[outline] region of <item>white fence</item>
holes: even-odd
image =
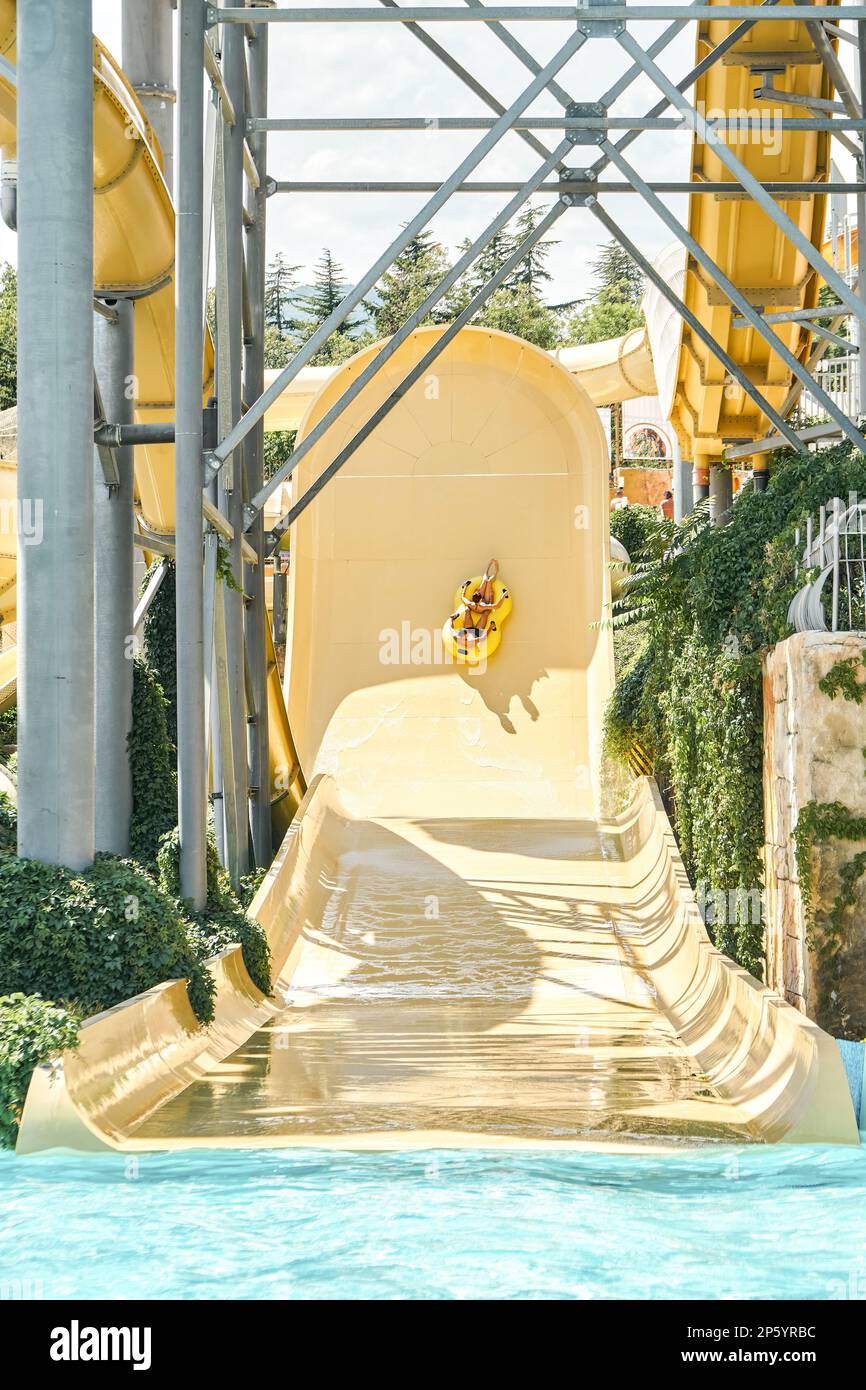
[[[789,605],[788,619],[797,631],[866,632],[866,502],[851,497],[847,504],[837,497],[821,509],[816,522],[811,516],[807,521],[804,535],[798,530],[795,537],[798,550],[796,574],[803,572],[804,582]]]

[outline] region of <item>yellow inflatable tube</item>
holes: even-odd
[[[512,611],[512,601],[510,592],[500,579],[493,580],[494,595],[493,602],[494,610],[486,627],[482,629],[464,626],[465,613],[470,606],[472,596],[485,580],[486,575],[479,575],[466,580],[455,594],[455,610],[448,618],[442,631],[445,647],[460,664],[476,665],[484,661],[499,647],[502,626]]]

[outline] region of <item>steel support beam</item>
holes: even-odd
[[[18,355],[18,563],[20,642],[18,676],[18,850],[20,855],[80,869],[92,862],[95,839],[94,767],[93,272],[93,115],[91,1],[45,0],[19,6],[17,44],[19,176]]]
[[[229,873],[236,888],[249,869],[249,812],[244,634],[244,571],[242,555],[245,449],[251,433],[249,429],[228,456],[218,481],[219,507],[234,529],[227,547],[233,586],[219,582],[216,607],[221,608],[225,643],[224,666],[219,665],[219,678],[227,680],[227,690],[221,693],[221,739]],[[246,61],[244,30],[230,25],[222,30],[222,70],[227,93],[239,118],[233,126],[222,125],[222,196],[217,205],[217,242],[222,238],[225,250],[217,255],[217,332],[218,408],[221,434],[225,423],[230,434],[242,419],[242,370],[244,249],[243,245],[244,127]],[[230,730],[222,715],[231,719]]]
[[[122,0],[122,67],[140,100],[158,139],[163,154],[165,178],[169,191],[173,191],[175,98],[173,64],[173,0]]]
[[[549,81],[583,45],[586,36],[576,31],[567,41],[469,154],[437,190],[433,197],[406,226],[395,240],[294,356],[289,364],[256,401],[214,452],[214,462],[219,467],[265,414],[268,407],[311,359],[370,290],[399,253],[427,224],[454,190],[496,145],[512,124],[545,89]],[[262,11],[245,11],[248,15],[275,14],[275,10]],[[455,10],[456,14],[471,13]]]
[[[271,495],[287,480],[305,455],[319,440],[351,402],[387,362],[410,335],[426,318],[443,296],[461,277],[496,233],[504,227],[526,202],[549,171],[559,160],[562,150],[562,145],[550,154],[545,162],[491,222],[431,292],[353,381],[272,477],[252,498],[246,513],[248,522],[255,517]]]
[[[478,22],[486,23],[559,22],[592,26],[635,22],[706,21],[719,19],[719,6],[712,4],[612,4],[589,7],[584,3],[575,5],[529,5],[473,7],[463,11],[450,6],[407,6],[396,10],[379,10],[369,7],[280,7],[250,11],[243,7],[219,8],[209,6],[211,24],[219,21],[237,24],[285,23],[313,23],[360,24],[389,22],[407,24]],[[833,21],[866,20],[866,5],[844,3],[833,7]],[[783,23],[804,22],[802,5],[781,3],[769,17]],[[725,20],[754,22],[754,5],[731,3],[724,6]]]
[[[441,186],[434,181],[338,180],[321,181],[279,180],[272,184],[272,193],[435,193]],[[771,197],[785,199],[791,196],[823,196],[834,193],[856,194],[862,190],[861,182],[827,183],[786,181],[768,183],[762,186]],[[540,185],[538,192],[559,197],[563,192],[594,193],[600,195],[633,194],[636,190],[623,181],[604,181],[578,177],[576,170],[574,178],[564,177],[559,182]],[[732,182],[655,181],[647,185],[654,192],[668,195],[697,196],[748,197]],[[516,193],[521,186],[516,182],[499,180],[477,181],[468,180],[454,189],[453,193]]]
[[[428,134],[432,131],[469,131],[490,129],[495,124],[493,117],[450,117],[387,116],[383,117],[289,117],[247,118],[247,132],[292,133],[328,132],[333,133],[418,132]],[[665,131],[693,133],[691,124],[681,117],[643,116],[612,116],[606,113],[598,116],[547,116],[531,115],[517,119],[511,127],[515,132],[536,129],[604,134],[612,130],[635,131]],[[827,118],[818,116],[782,118],[774,123],[774,130],[830,133],[842,131],[866,132],[866,120],[851,117]],[[715,118],[707,123],[716,134],[760,132],[767,128],[760,118],[746,117],[741,120],[736,118]]]
[[[251,837],[256,865],[269,866],[272,857],[271,796],[269,764],[264,547],[264,523],[260,514],[249,528],[248,538],[256,553],[257,564],[244,566],[244,588],[250,600],[246,613],[245,653],[253,704],[248,716],[247,741]],[[250,136],[252,158],[260,175],[254,182],[247,180],[246,276],[249,298],[250,334],[245,346],[243,390],[245,400],[255,400],[264,389],[264,306],[266,255],[266,218],[267,198],[263,176],[266,168],[267,138],[263,132]],[[263,27],[253,32],[247,45],[248,86],[251,115],[262,116],[267,112],[268,71],[268,29]],[[262,421],[253,428],[245,443],[246,490],[248,497],[260,492],[264,479],[264,431]]]
[[[178,192],[176,224],[175,334],[176,443],[175,448],[178,757],[178,806],[180,845],[181,894],[200,912],[206,903],[207,773],[204,698],[203,546],[202,475],[203,437],[202,407],[203,187],[204,89],[202,59],[206,14],[205,0],[180,0],[179,33]]]
[[[424,375],[456,335],[468,325],[479,310],[569,206],[566,200],[556,204],[516,248],[499,269],[476,293],[461,313],[443,331],[431,348],[413,367],[335,458],[316,479],[269,535],[269,549],[273,550],[292,523],[297,520],[316,497],[415,383]]]
[[[95,663],[95,849],[100,852],[128,856],[132,793],[128,740],[132,725],[134,607],[135,603],[133,559],[134,509],[133,450],[128,446],[116,447],[117,486],[105,486],[98,449],[93,449],[95,554],[94,563]],[[116,302],[114,321],[94,315],[94,363],[104,408],[117,422],[132,421],[134,406],[130,385],[134,374],[134,305],[129,299]]]
[[[858,294],[866,306],[866,189],[861,188],[856,195],[858,238]],[[858,324],[858,341],[860,348],[858,368],[859,374],[859,404],[861,417],[866,414],[866,333],[861,319]],[[857,60],[859,79],[861,110],[866,98],[866,22],[860,22],[857,26]],[[861,180],[866,180],[866,133],[862,137],[858,163],[858,170]]]

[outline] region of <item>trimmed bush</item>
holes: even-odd
[[[204,913],[192,913],[186,903],[181,906],[189,920],[199,957],[203,960],[230,945],[241,944],[245,966],[252,980],[266,995],[271,989],[270,954],[266,936],[261,926],[246,916],[245,907],[233,890],[227,871],[220,865],[213,837],[209,836],[207,847],[207,901]],[[161,840],[158,856],[159,883],[163,892],[176,900],[180,898],[180,853],[178,832],[176,827]]]
[[[0,1147],[14,1148],[21,1114],[32,1072],[36,1066],[63,1051],[77,1046],[79,1021],[74,1013],[34,995],[15,993],[0,998]]]

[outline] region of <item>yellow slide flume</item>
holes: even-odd
[[[215,959],[216,1020],[208,1029],[195,1025],[183,982],[168,982],[84,1024],[79,1049],[33,1074],[18,1151],[291,1143],[353,1145],[662,1143],[685,1138],[857,1142],[857,1130],[841,1059],[832,1039],[715,951],[707,938],[657,793],[645,782],[622,817],[604,818],[598,806],[598,761],[613,668],[609,633],[598,625],[609,597],[606,446],[591,397],[563,365],[513,337],[482,329],[462,332],[437,361],[435,372],[410,390],[303,517],[292,538],[289,711],[311,787],[253,907],[271,943],[276,992],[267,1000],[250,984],[237,947]],[[455,586],[495,554],[516,602],[500,648],[484,669],[453,666],[435,644]],[[304,489],[430,345],[437,328],[415,333],[301,465],[297,484]],[[143,176],[155,185],[126,208],[137,221],[171,218],[156,160],[144,150],[116,171],[128,193]],[[146,462],[137,484],[146,521],[171,528],[171,457]],[[135,98],[97,48],[97,136]],[[101,285],[145,270],[123,258],[127,229],[114,204],[98,269]],[[169,388],[172,328],[157,291],[148,302],[153,307],[154,392]],[[307,433],[370,358],[370,349],[331,375],[304,415]],[[148,389],[142,410],[172,409]]]
[[[141,422],[156,422],[174,419],[174,208],[162,174],[162,156],[156,138],[127,79],[104,46],[94,39],[94,264],[95,294],[135,296],[134,324],[135,418]],[[174,447],[150,446],[135,448],[136,508],[146,529],[172,538],[174,530]],[[268,699],[272,801],[276,829],[284,832],[302,791],[296,776],[286,785],[297,763],[271,651]],[[0,620],[4,626],[14,621],[16,612],[14,533],[9,526],[0,539]],[[7,151],[16,142],[16,101],[14,85],[0,75],[0,143]],[[16,0],[0,0],[0,55],[15,63]],[[15,507],[15,469],[7,462],[0,462],[0,506]],[[213,347],[207,334],[203,371],[203,402],[213,393]]]
[[[273,956],[274,998],[253,989],[235,948],[215,961],[218,1018],[211,1029],[195,1028],[182,982],[168,983],[84,1024],[79,1050],[34,1074],[19,1139],[20,1153],[47,1147],[149,1149],[220,1145],[305,1144],[365,1148],[495,1145],[619,1144],[640,1149],[689,1140],[858,1142],[842,1060],[832,1039],[715,950],[707,937],[656,790],[644,781],[625,814],[599,815],[597,767],[612,668],[610,632],[597,625],[609,597],[606,447],[596,410],[574,377],[538,349],[492,330],[467,329],[439,357],[434,381],[417,382],[304,514],[292,538],[289,712],[311,787],[252,909],[267,930]],[[483,668],[455,665],[437,640],[456,585],[495,554],[515,605],[497,652]],[[341,419],[332,448],[344,443],[442,330],[418,331]],[[305,420],[308,431],[364,365],[369,353],[348,362],[326,385]],[[299,487],[308,485],[332,455],[319,445],[301,462]]]

